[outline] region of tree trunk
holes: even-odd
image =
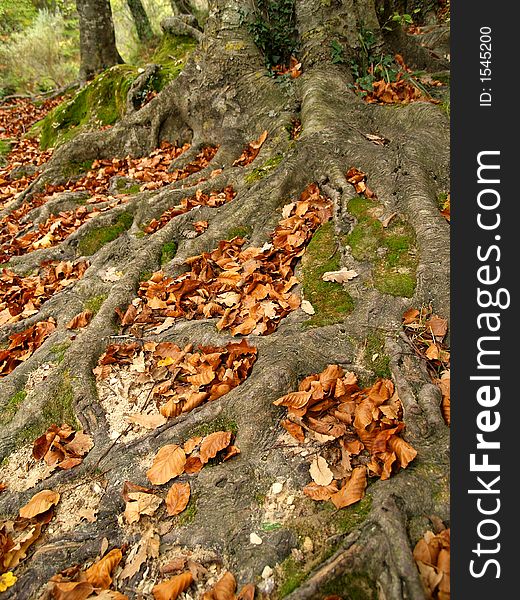
[[[143,42],[150,40],[153,36],[151,25],[141,0],[127,0],[127,3],[132,15],[136,28],[139,40]]]
[[[77,0],[76,4],[79,16],[80,32],[80,78],[86,82],[99,72],[123,61],[116,48],[115,36],[111,10],[109,0]]]
[[[406,34],[386,31],[378,0],[295,0],[293,8],[301,77],[272,78],[252,37],[248,20],[254,14],[252,0],[211,0],[209,16],[199,48],[180,76],[149,103],[108,130],[83,134],[56,150],[43,175],[24,200],[47,182],[61,178],[65,166],[99,158],[148,154],[164,140],[192,145],[173,166],[187,165],[203,146],[220,145],[208,167],[159,191],[133,195],[123,209],[133,215],[133,227],[90,258],[93,265],[79,284],[46,304],[40,314],[15,324],[14,331],[51,315],[58,320],[58,333],[0,384],[0,400],[7,403],[41,364],[51,364],[44,376],[32,377],[30,391],[12,422],[1,431],[0,458],[14,450],[19,432],[30,426],[47,402],[52,401],[66,372],[77,417],[96,442],[81,466],[53,475],[20,496],[7,490],[0,498],[4,511],[12,513],[38,489],[59,489],[65,498],[69,489],[99,480],[103,488],[95,522],[81,522],[71,531],[56,530],[22,566],[18,582],[4,598],[32,599],[56,571],[94,559],[105,537],[112,547],[136,543],[144,533],[142,523],[133,530],[116,522],[124,507],[120,489],[125,480],[148,486],[145,470],[160,446],[182,442],[207,423],[235,423],[240,457],[202,471],[191,481],[196,497],[196,513],[190,523],[177,523],[166,533],[150,518],[161,538],[160,557],[178,547],[211,549],[242,585],[250,581],[259,585],[261,599],[323,600],[330,583],[344,599],[426,600],[411,548],[436,519],[449,523],[449,431],[440,414],[440,392],[431,382],[424,362],[411,349],[401,328],[404,310],[432,304],[436,314],[449,317],[449,227],[437,208],[438,195],[449,189],[449,120],[438,105],[420,101],[397,107],[367,103],[353,91],[350,60],[360,53],[360,33],[371,30],[382,51],[394,51],[396,42],[406,62],[436,71],[446,68],[447,61]],[[127,307],[135,297],[142,273],[162,269],[174,278],[185,271],[184,259],[212,250],[230,236],[230,229],[247,229],[251,245],[262,247],[281,218],[282,207],[295,199],[313,181],[334,202],[333,222],[340,262],[360,275],[349,285],[355,308],[331,324],[309,327],[305,313],[295,310],[271,335],[247,337],[258,349],[258,358],[248,379],[229,393],[130,442],[114,444],[108,436],[108,420],[96,393],[91,371],[108,344],[121,334],[113,310]],[[379,353],[388,357],[388,367],[404,408],[405,439],[419,451],[414,463],[386,481],[375,480],[367,489],[372,503],[362,512],[354,506],[334,513],[305,498],[300,490],[309,482],[309,462],[281,442],[280,410],[272,401],[295,389],[305,376],[336,363],[372,381],[377,375],[365,348],[374,334],[383,341]],[[412,229],[418,263],[413,297],[384,293],[374,285],[372,260],[356,259],[344,239],[358,222],[348,203],[355,194],[344,173],[353,166],[367,173],[370,188],[377,192],[383,216],[396,214]],[[175,218],[159,232],[142,237],[142,226],[197,190],[205,192],[232,185],[238,193],[234,200],[218,208],[205,208]],[[30,272],[43,260],[76,258],[78,242],[100,222],[109,225],[122,208],[117,207],[92,219],[59,245],[12,259],[22,272]],[[215,319],[181,320],[153,339],[179,344],[223,345],[234,338],[215,329]],[[60,362],[53,361],[51,346],[70,338],[65,325],[90,296],[106,298],[90,324],[71,339]],[[150,555],[131,579],[120,582],[118,589],[132,598],[151,598],[145,581],[159,580],[157,559]],[[267,129],[268,138],[251,167],[233,166],[245,146]],[[297,508],[279,505],[270,490],[280,480]],[[173,240],[179,245],[174,260],[161,267],[161,248]],[[98,275],[111,266],[125,275],[115,283],[105,281]],[[210,225],[198,238],[187,234],[192,222],[206,220]],[[331,50],[334,41],[343,47],[343,60],[333,62]],[[293,140],[286,131],[299,119],[302,133]],[[33,209],[31,216],[36,222],[46,206]],[[262,544],[251,544],[251,532],[261,535]],[[386,139],[384,145],[372,142],[370,135]],[[77,1],[82,10],[95,3]],[[274,569],[273,577],[264,571],[267,564]]]

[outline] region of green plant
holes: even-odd
[[[344,55],[344,49],[342,45],[336,40],[331,40],[331,62],[334,64],[341,64],[345,62]]]
[[[249,23],[249,30],[257,47],[262,51],[268,68],[280,64],[287,64],[296,47],[294,0],[258,0],[253,21]]]

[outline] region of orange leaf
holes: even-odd
[[[417,451],[409,444],[404,440],[398,436],[394,436],[388,441],[388,445],[397,456],[402,468],[406,468],[410,462],[412,462],[417,455]]]
[[[302,444],[305,440],[305,436],[303,428],[298,424],[293,422],[288,419],[281,420],[282,427],[294,438]]]
[[[191,585],[193,581],[193,575],[188,571],[164,581],[154,586],[152,592],[155,600],[174,600]]]
[[[311,397],[313,391],[300,391],[296,392],[292,392],[281,397],[272,403],[278,406],[284,406],[293,408],[298,409],[303,408],[307,404]]]
[[[60,494],[51,490],[43,490],[32,497],[29,502],[20,509],[19,513],[20,517],[30,519],[38,515],[47,511],[52,506],[56,505],[60,498]]]
[[[175,444],[171,444],[163,447],[159,450],[154,459],[152,466],[146,473],[147,477],[152,484],[159,485],[166,483],[179,475],[183,472],[186,461],[186,454],[182,448]]]
[[[69,582],[55,583],[52,592],[52,597],[56,600],[84,600],[90,596],[94,590],[94,588],[92,584],[86,581],[82,581],[78,582]]]
[[[215,600],[235,600],[236,581],[233,575],[230,571],[226,571],[222,577],[212,589],[213,596]]]
[[[171,516],[177,515],[185,509],[190,499],[190,483],[173,483],[165,499],[168,514]]]
[[[200,448],[200,459],[203,464],[207,463],[210,459],[215,457],[218,452],[229,446],[231,442],[232,432],[218,431],[205,437]]]
[[[82,328],[88,325],[92,319],[93,315],[92,311],[86,310],[73,317],[66,325],[67,329],[75,329]]]
[[[333,494],[338,492],[337,484],[334,480],[332,483],[326,486],[322,486],[312,482],[303,488],[303,493],[307,496],[316,501],[322,501],[329,500]]]
[[[112,582],[112,573],[119,564],[122,558],[122,553],[120,549],[113,549],[107,554],[84,572],[85,580],[97,588],[108,589]]]
[[[351,476],[347,483],[336,493],[331,496],[331,500],[336,507],[337,508],[343,508],[357,502],[364,497],[367,483],[367,478],[366,467],[356,467],[353,471]]]
[[[237,600],[254,600],[255,594],[255,587],[253,584],[249,583],[244,586],[240,591],[240,592],[237,597]]]

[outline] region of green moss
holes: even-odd
[[[138,184],[134,184],[129,187],[123,188],[118,192],[125,195],[134,195],[139,193],[140,191],[140,185]]]
[[[378,597],[377,590],[374,583],[366,573],[347,573],[342,575],[327,582],[320,591],[325,595],[340,594],[350,600],[376,600]]]
[[[228,230],[225,237],[228,241],[236,237],[246,238],[251,236],[253,230],[251,226],[237,226],[239,227],[234,227]]]
[[[192,524],[196,516],[197,512],[197,495],[192,495],[184,511],[177,516],[174,521],[176,525],[181,526],[186,526]]]
[[[104,245],[114,240],[125,231],[129,229],[133,222],[133,215],[129,212],[123,212],[114,224],[109,226],[95,228],[89,231],[80,241],[78,245],[78,251],[81,256],[89,256],[94,254]]]
[[[352,255],[357,261],[369,261],[374,264],[372,273],[374,286],[383,293],[395,296],[410,297],[414,294],[416,282],[416,270],[418,262],[416,252],[416,239],[414,230],[409,224],[399,217],[394,217],[385,229],[375,214],[383,206],[372,200],[356,197],[349,200],[348,211],[357,218],[357,223],[345,241],[350,246]]]
[[[260,167],[253,169],[245,178],[246,183],[250,184],[260,180],[267,176],[279,166],[283,159],[283,155],[278,154],[273,157],[269,159]]]
[[[95,316],[100,309],[105,300],[107,299],[108,295],[104,294],[99,294],[91,297],[85,302],[84,306],[85,310],[90,310]]]
[[[338,532],[343,533],[349,533],[364,522],[368,516],[370,512],[372,504],[372,497],[367,495],[355,504],[337,511],[333,505],[329,503],[325,505],[327,508],[335,511],[333,517],[331,517]]]
[[[189,437],[206,436],[217,431],[231,431],[235,436],[238,431],[238,425],[235,421],[224,416],[221,416],[208,423],[203,423],[197,426],[189,433]]]
[[[384,349],[385,341],[384,336],[378,333],[373,333],[368,335],[365,342],[364,356],[367,367],[378,377],[391,378],[391,373],[389,367],[390,358],[385,354]]]
[[[315,314],[305,323],[309,326],[324,326],[342,321],[345,315],[352,311],[354,306],[352,298],[342,285],[334,282],[326,282],[321,279],[324,272],[340,270],[340,258],[337,249],[337,242],[334,232],[333,223],[329,222],[323,225],[316,231],[311,240],[302,259],[303,277],[303,291],[305,299],[311,303],[315,310]]]
[[[125,112],[127,95],[131,85],[139,73],[137,68],[129,65],[116,65],[101,73],[84,87],[71,99],[59,105],[31,129],[31,133],[39,135],[42,149],[56,146],[75,137],[79,133],[87,129],[98,128],[104,125],[113,125]]]
[[[177,249],[177,242],[168,242],[163,245],[161,249],[161,257],[160,261],[162,265],[169,263],[174,257],[176,253]]]
[[[64,177],[73,177],[85,173],[91,169],[93,164],[93,160],[87,160],[85,161],[73,161],[66,164],[62,169],[62,173]]]
[[[279,597],[282,598],[288,595],[300,586],[308,575],[302,565],[298,564],[292,556],[290,556],[282,562],[280,566],[281,568],[281,582],[278,591]]]
[[[19,390],[10,398],[5,407],[2,411],[0,419],[3,424],[7,424],[13,419],[17,412],[19,407],[25,399],[28,393],[24,390]]]
[[[153,275],[153,272],[151,271],[144,271],[140,274],[139,279],[140,283],[141,282],[150,280]]]
[[[70,341],[65,341],[59,344],[56,344],[50,348],[50,351],[53,355],[55,363],[56,361],[59,365],[63,361],[65,354],[67,350],[70,346]]]
[[[161,65],[152,82],[152,89],[159,91],[166,85],[177,77],[183,69],[187,58],[197,45],[197,43],[191,36],[164,34],[160,43],[152,57],[152,62]]]
[[[11,144],[9,140],[0,139],[0,159],[7,156],[10,153],[11,149]]]
[[[55,424],[59,425],[66,423],[75,429],[79,429],[80,425],[78,422],[74,413],[74,396],[69,372],[65,371],[61,382],[53,399],[46,402],[37,418],[33,420],[23,429],[19,433],[16,441],[20,444],[31,442],[44,433],[50,425]]]

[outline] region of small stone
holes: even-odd
[[[272,494],[276,495],[280,493],[282,491],[283,487],[283,483],[280,482],[276,482],[272,485],[271,490]]]
[[[258,545],[262,544],[262,539],[254,532],[253,531],[250,535],[250,543],[254,545]]]
[[[294,502],[294,495],[291,495],[287,497],[286,501],[287,505],[291,506]]]
[[[268,565],[266,565],[263,570],[261,575],[262,579],[268,579],[273,573],[273,569]]]
[[[303,542],[303,547],[302,545],[303,550],[305,553],[309,553],[313,551],[314,547],[312,539],[310,537],[306,536]]]

